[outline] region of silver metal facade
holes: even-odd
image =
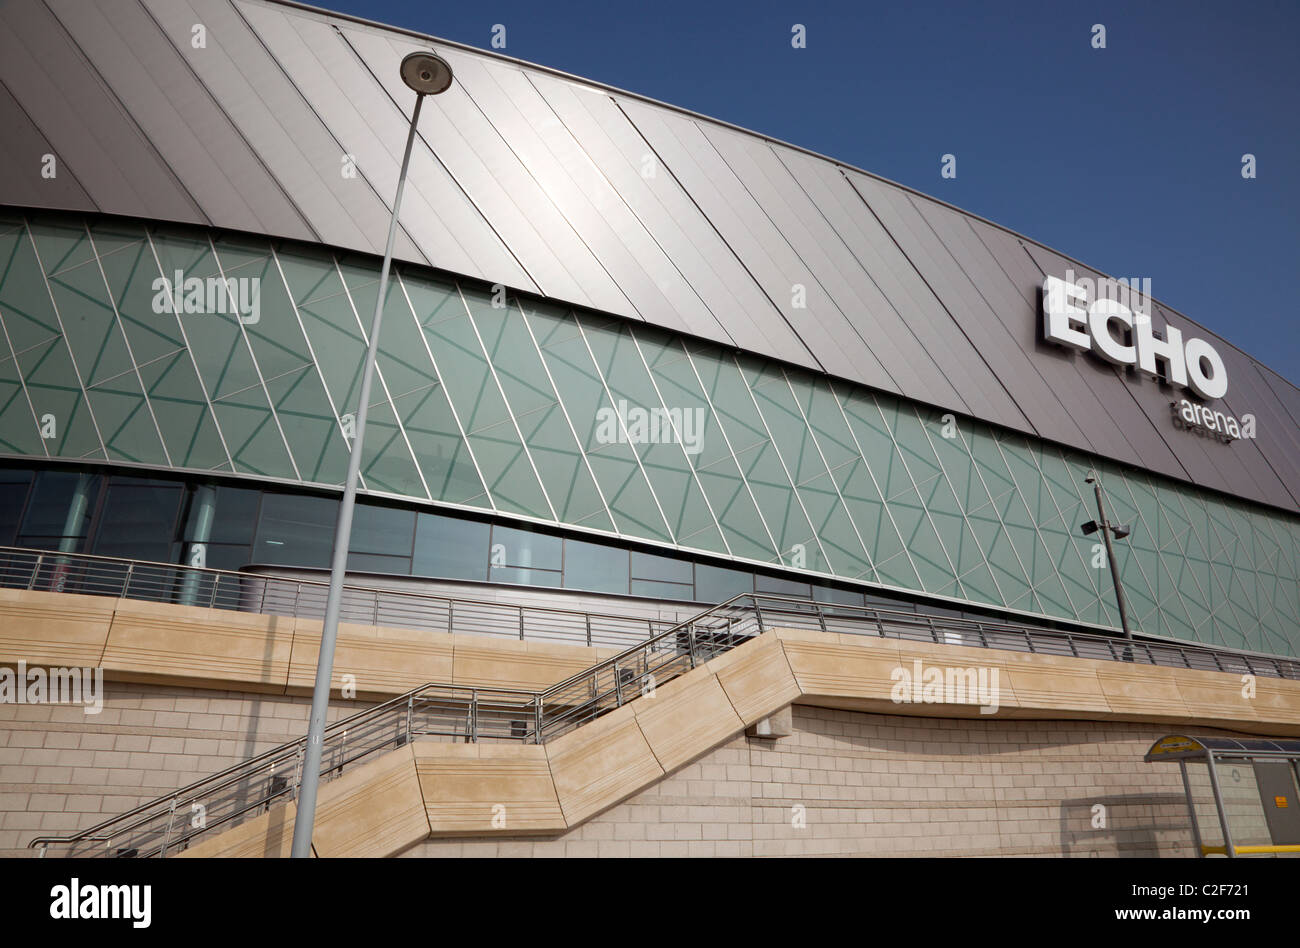
[[[1210,341],[1224,357],[1231,385],[1223,407],[1259,418],[1259,438],[1221,446],[1170,426],[1171,390],[1085,355],[1067,353],[1040,340],[1037,289],[1045,274],[1093,273],[1046,247],[864,172],[680,110],[499,56],[272,0],[17,0],[0,6],[0,205],[95,212],[216,227],[380,253],[409,105],[394,65],[413,48],[433,48],[452,63],[458,82],[429,105],[416,149],[396,253],[400,259],[752,352],[1233,495],[1290,510],[1300,509],[1300,390],[1226,342],[1162,306],[1156,316]],[[42,176],[46,154],[57,159],[57,177]]]

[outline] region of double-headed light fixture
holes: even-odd
[[[310,718],[297,801],[291,856],[298,858],[310,857],[323,745],[323,734],[328,706],[341,601],[370,394],[400,206],[422,103],[425,96],[442,93],[452,85],[453,73],[447,62],[433,53],[420,51],[409,54],[401,61],[400,72],[403,82],[418,95],[409,127],[393,208],[368,342],[343,497],[336,522],[330,578]]]

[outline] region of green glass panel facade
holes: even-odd
[[[362,469],[363,491],[418,505],[452,505],[708,556],[787,570],[770,588],[805,589],[802,573],[1112,628],[1119,624],[1110,577],[1097,537],[1082,536],[1079,525],[1095,516],[1089,470],[1102,478],[1111,519],[1133,526],[1115,548],[1133,627],[1147,633],[1272,653],[1297,654],[1300,623],[1300,519],[869,390],[650,327],[464,283],[411,267],[398,267],[388,287]],[[128,220],[9,215],[0,224],[0,456],[113,462],[154,470],[246,475],[309,488],[336,489],[343,481],[378,273],[376,261],[303,245]],[[573,563],[466,563],[464,577],[621,592],[627,552],[575,539]],[[441,534],[509,530],[423,512],[385,514],[402,525],[400,551],[378,548],[397,534],[381,523],[356,562],[397,573],[446,558]],[[637,572],[653,556],[638,552],[631,561],[627,592],[675,597],[745,588],[725,567],[694,564],[694,580]],[[316,560],[323,525],[293,527]],[[14,541],[50,541],[14,521]],[[279,536],[240,540],[271,555]],[[272,523],[307,523],[287,513]]]

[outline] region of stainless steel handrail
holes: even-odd
[[[147,601],[162,601],[226,610],[309,618],[322,617],[328,583],[312,580],[120,558],[0,546],[0,587],[71,592]],[[342,621],[370,625],[387,625],[418,630],[461,632],[517,638],[536,638],[590,645],[621,647],[673,626],[674,620],[469,597],[458,597],[351,584],[346,586]]]

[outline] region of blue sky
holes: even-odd
[[[1292,284],[1300,270],[1300,63],[1294,44],[1300,29],[1300,4],[1290,0],[1227,2],[936,2],[700,2],[600,3],[591,0],[439,3],[426,0],[324,0],[323,7],[489,49],[494,23],[506,26],[504,53],[691,109],[854,164],[1012,228],[1114,276],[1150,277],[1154,294],[1300,385],[1300,323]],[[957,178],[940,177],[940,157],[947,152],[957,156]],[[806,25],[807,49],[791,48],[791,25]],[[1258,178],[1241,178],[1244,153],[1256,155]],[[1106,49],[1092,48],[1092,25],[1106,26]]]

